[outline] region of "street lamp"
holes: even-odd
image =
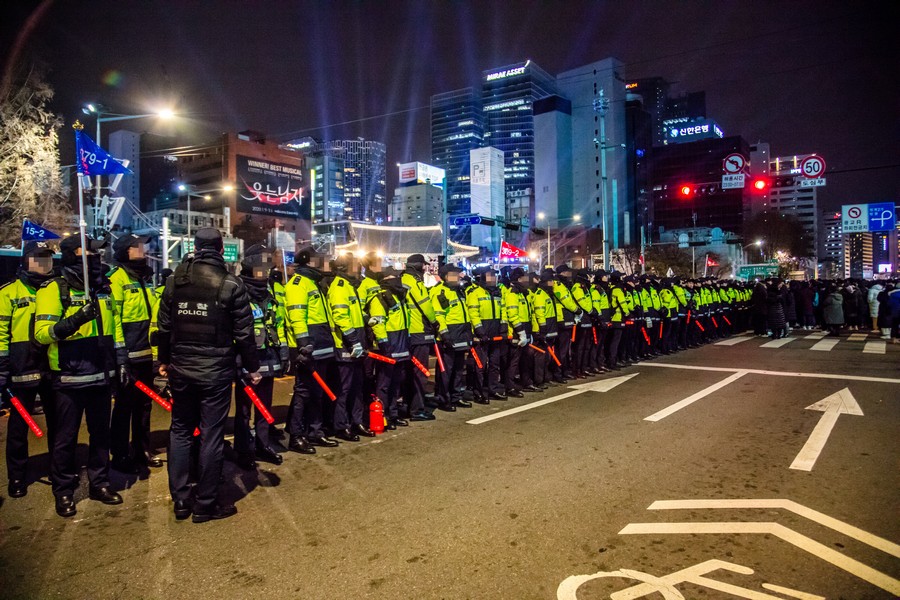
[[[210,201],[212,198],[210,192],[219,191],[229,192],[234,190],[233,184],[225,184],[220,188],[195,191],[191,191],[190,185],[182,183],[177,186],[177,191],[185,193],[187,200],[187,236],[190,240],[191,230],[191,198],[194,197],[200,198],[206,201]]]
[[[756,245],[760,250],[761,256],[762,258],[762,248],[763,240],[761,239],[742,246],[741,251],[741,257],[746,265],[745,249],[751,246]]]
[[[544,212],[538,212],[537,218],[545,221],[545,227],[547,231],[547,262],[553,262],[551,259],[550,230],[549,219]],[[559,229],[559,224],[567,221],[580,222],[581,218],[580,214],[576,214],[570,217],[555,220]]]

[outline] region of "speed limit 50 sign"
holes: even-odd
[[[804,177],[812,179],[821,177],[825,173],[826,164],[823,158],[819,156],[810,156],[801,161],[801,172]]]

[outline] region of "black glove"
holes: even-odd
[[[282,374],[287,375],[291,374],[292,370],[293,362],[290,357],[290,349],[286,346],[282,346],[278,348],[279,352],[279,359],[282,369]]]
[[[451,352],[455,351],[455,349],[451,340],[447,339],[442,339],[441,342],[443,347],[446,351]]]
[[[54,334],[57,339],[64,339],[69,337],[79,330],[81,326],[96,318],[98,314],[98,309],[95,301],[88,301],[77,312],[61,320],[54,326],[53,330]]]
[[[302,340],[298,340],[298,346],[296,352],[296,365],[307,365],[311,362],[312,358],[313,345],[308,338]]]
[[[133,380],[132,376],[129,369],[127,365],[121,365],[118,370],[118,382],[120,389],[128,386]]]

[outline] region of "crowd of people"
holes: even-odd
[[[829,331],[829,336],[839,336],[843,327],[850,331],[871,331],[880,335],[881,339],[897,343],[900,336],[900,289],[896,280],[869,280],[851,279],[839,280],[785,281],[776,277],[755,283],[752,295],[752,322],[755,335],[780,338],[790,334],[793,329],[810,330],[817,328]]]
[[[451,411],[542,391],[551,386],[615,371],[649,357],[676,352],[751,328],[759,335],[786,336],[792,327],[809,328],[845,324],[852,329],[871,325],[884,331],[899,324],[900,292],[893,283],[869,285],[865,294],[858,282],[756,282],[635,275],[560,266],[535,272],[517,268],[479,267],[468,273],[456,265],[440,265],[436,284],[426,288],[427,261],[422,254],[409,255],[402,270],[385,265],[377,255],[324,257],[308,247],[297,250],[290,273],[278,251],[257,244],[245,250],[237,277],[229,272],[223,257],[223,241],[217,229],[202,229],[196,233],[194,251],[162,284],[156,286],[147,259],[147,239],[130,234],[119,237],[112,246],[113,269],[103,263],[104,244],[89,238],[84,246],[76,235],[62,241],[60,266],[54,267],[51,249],[42,243],[26,243],[17,279],[0,289],[0,387],[16,398],[26,415],[34,412],[39,397],[46,417],[52,488],[59,516],[73,517],[79,478],[75,451],[82,418],[87,421],[89,499],[119,505],[123,497],[110,486],[109,469],[130,473],[167,467],[175,518],[202,522],[232,516],[237,508],[219,498],[227,418],[234,401],[233,459],[242,469],[256,469],[258,460],[281,465],[285,450],[307,455],[376,435],[370,427],[369,404],[376,400],[383,406],[383,426],[390,430],[436,419],[436,411]],[[12,498],[27,494],[28,428],[24,414],[12,410],[7,437],[8,492]],[[155,455],[149,439],[152,400],[171,411],[167,464]],[[293,389],[283,430],[271,417],[275,378],[293,377]],[[163,391],[154,386],[160,376],[168,381]]]

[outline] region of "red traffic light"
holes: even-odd
[[[679,188],[679,192],[682,197],[689,197],[693,194],[693,189],[688,185],[684,185]]]
[[[764,178],[757,178],[751,183],[755,191],[761,192],[766,190],[769,186],[769,181]]]

